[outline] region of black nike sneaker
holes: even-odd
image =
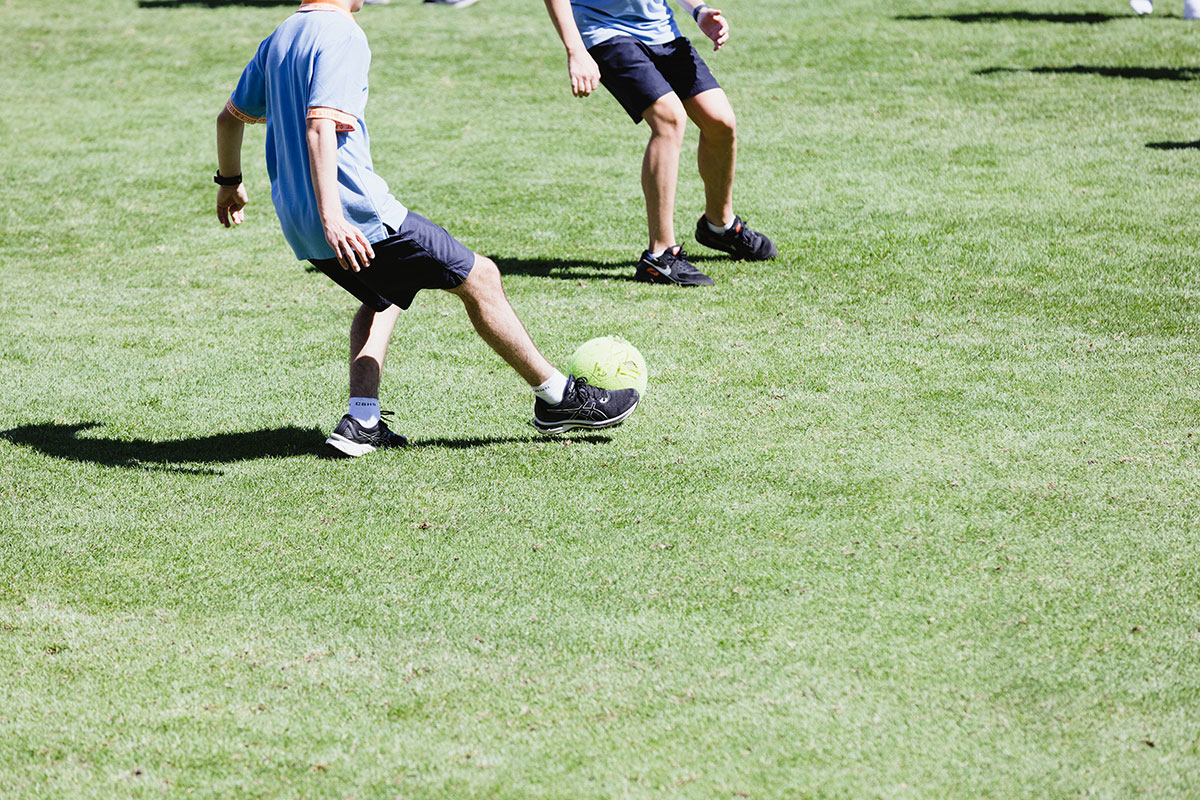
[[[676,245],[666,250],[659,258],[653,257],[648,250],[643,253],[638,263],[634,277],[636,281],[653,283],[670,284],[681,286],[706,286],[715,284],[713,280],[688,262],[681,246]]]
[[[695,236],[697,241],[704,246],[723,251],[731,255],[736,260],[748,260],[752,261],[767,260],[777,257],[778,252],[776,246],[764,235],[750,229],[742,219],[736,216],[733,223],[728,230],[722,233],[714,233],[708,223],[706,216],[702,215],[697,223]]]
[[[534,418],[531,423],[540,433],[555,434],[576,428],[597,429],[618,425],[631,415],[639,402],[639,394],[636,389],[606,390],[590,385],[586,378],[569,376],[562,400],[558,405],[551,405],[539,398],[535,400]]]
[[[361,456],[378,449],[400,447],[408,445],[407,438],[390,430],[382,416],[392,414],[388,411],[383,411],[380,420],[374,428],[365,428],[352,415],[345,414],[325,443],[340,455],[351,457]]]

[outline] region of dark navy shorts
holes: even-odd
[[[375,256],[368,267],[358,272],[343,269],[336,258],[311,260],[312,264],[366,305],[379,312],[394,304],[405,310],[410,306],[417,292],[423,289],[454,289],[466,279],[475,262],[475,254],[444,229],[410,210],[397,232],[387,228],[391,236],[372,245]]]
[[[588,51],[599,66],[602,84],[620,103],[635,123],[641,122],[645,111],[664,95],[674,92],[682,101],[719,86],[708,67],[687,38],[681,37],[664,44],[646,44],[631,36],[618,36],[593,46]]]

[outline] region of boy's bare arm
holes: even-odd
[[[578,31],[570,5],[570,0],[544,0],[546,6],[555,28],[567,51],[568,59],[568,69],[573,94],[577,97],[584,97],[599,88],[600,74],[597,64],[588,52]]]
[[[223,108],[217,119],[217,138],[218,172],[223,177],[232,178],[241,174],[240,158],[245,124]],[[217,215],[220,222],[227,228],[241,223],[244,219],[244,208],[248,201],[244,185],[240,182],[235,186],[219,186],[217,197]]]
[[[357,271],[367,267],[374,256],[372,247],[362,232],[345,219],[337,178],[337,140],[336,123],[330,119],[319,119],[309,118],[307,122],[306,134],[309,156],[310,171],[319,215],[321,219],[326,239],[333,250],[342,268]]]

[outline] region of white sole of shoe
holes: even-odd
[[[352,441],[338,434],[334,433],[326,440],[326,444],[344,456],[353,457],[358,457],[377,450],[375,446]]]
[[[534,428],[539,432],[546,435],[552,435],[576,429],[596,430],[619,425],[632,414],[639,403],[635,402],[632,406],[619,416],[596,422],[576,421],[556,423],[543,423],[535,417],[531,422]]]

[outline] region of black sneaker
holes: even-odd
[[[586,378],[569,376],[562,401],[556,405],[551,405],[539,398],[535,400],[533,425],[540,433],[555,434],[576,428],[597,429],[618,425],[631,415],[639,402],[639,394],[636,389],[606,390],[590,385]]]
[[[695,238],[702,245],[729,253],[736,260],[746,260],[755,261],[775,258],[778,252],[776,246],[764,235],[750,229],[742,219],[736,216],[730,228],[723,233],[716,233],[709,227],[707,217],[702,215],[697,223]]]
[[[648,250],[643,253],[638,263],[634,277],[636,281],[654,283],[671,284],[679,286],[705,286],[714,284],[713,279],[701,272],[688,262],[681,246],[676,245],[667,250],[658,258],[653,257]]]
[[[344,415],[333,432],[325,443],[342,456],[357,457],[382,448],[404,447],[409,443],[405,436],[394,433],[389,429],[382,415],[391,415],[390,411],[382,411],[380,422],[373,428],[365,428],[352,416],[348,414]]]

